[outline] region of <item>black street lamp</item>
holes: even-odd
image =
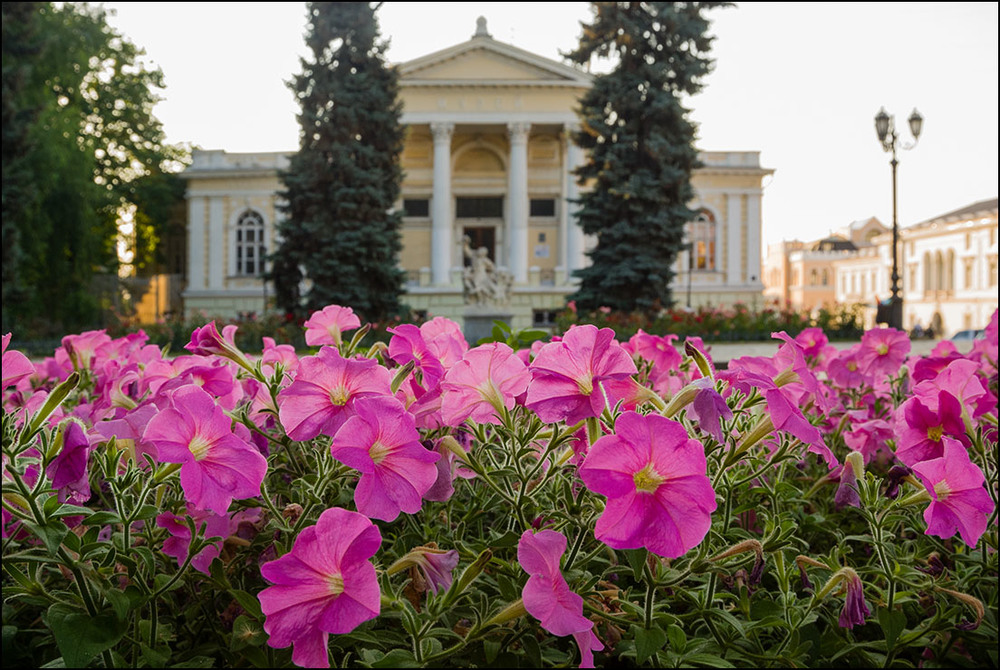
[[[888,115],[883,106],[875,117],[875,126],[878,138],[884,151],[891,153],[892,187],[892,205],[893,209],[892,228],[892,256],[891,299],[888,326],[902,330],[903,299],[900,293],[898,262],[898,241],[899,235],[897,213],[897,146],[908,151],[916,146],[922,127],[923,119],[915,108],[908,119],[909,126],[914,139],[910,144],[900,142],[894,123],[894,116]]]

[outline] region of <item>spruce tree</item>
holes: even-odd
[[[591,310],[603,306],[626,312],[640,311],[652,317],[671,303],[672,266],[684,242],[684,226],[697,214],[687,206],[693,197],[691,174],[700,165],[694,144],[695,130],[680,99],[701,90],[701,78],[712,70],[712,62],[707,56],[712,42],[703,13],[707,9],[728,4],[712,2],[673,3],[665,2],[594,2],[592,23],[585,24],[578,49],[566,56],[575,62],[586,65],[594,57],[612,59],[614,70],[595,76],[594,85],[581,101],[578,112],[582,125],[573,140],[588,152],[588,160],[575,172],[580,183],[589,187],[581,196],[576,220],[585,233],[597,236],[597,245],[589,254],[592,265],[574,273],[582,281],[572,298],[582,310]]]
[[[289,83],[300,104],[300,150],[291,157],[289,168],[281,173],[284,220],[279,226],[280,245],[270,259],[278,307],[298,318],[333,303],[351,307],[365,319],[376,321],[398,312],[404,277],[398,266],[401,215],[393,209],[399,194],[402,175],[400,160],[405,131],[400,122],[402,108],[398,96],[398,73],[385,61],[386,42],[380,38],[375,12],[370,3],[318,2],[308,4],[309,23],[306,39],[312,59],[302,61],[302,72]]]

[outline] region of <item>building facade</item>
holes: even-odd
[[[998,306],[997,258],[998,208],[995,198],[973,203],[942,215],[901,229],[898,262],[905,329],[931,329],[938,337],[948,337],[960,330],[983,329]],[[824,305],[864,304],[866,327],[874,327],[877,302],[891,298],[892,230],[872,218],[854,223],[835,235],[813,243],[787,242],[769,246],[765,267],[765,296],[797,309],[813,310]]]
[[[462,321],[470,309],[464,294],[463,273],[469,249],[486,248],[490,260],[513,279],[506,302],[496,309],[508,314],[514,328],[548,325],[574,288],[572,272],[588,263],[586,253],[596,242],[575,225],[571,203],[581,192],[572,172],[584,159],[583,151],[568,139],[578,123],[574,107],[593,79],[587,73],[492,39],[481,20],[471,40],[400,65],[403,121],[408,130],[401,162],[405,175],[398,207],[403,213],[401,265],[407,276],[405,302],[418,312]],[[231,154],[224,151],[196,151],[186,172],[188,212],[188,254],[185,314],[227,318],[241,313],[266,311],[271,290],[262,279],[267,257],[277,246],[279,171],[288,163],[286,153]],[[677,259],[675,297],[682,305],[689,290],[692,304],[749,302],[761,294],[761,181],[773,171],[760,167],[758,152],[702,152],[703,166],[694,176],[696,220],[689,225],[690,250]]]

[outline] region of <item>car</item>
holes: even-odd
[[[984,330],[970,329],[958,331],[950,338],[953,341],[968,341],[985,338],[985,334]]]

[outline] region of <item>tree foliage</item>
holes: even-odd
[[[644,312],[651,316],[672,304],[671,285],[675,274],[671,268],[684,242],[684,226],[697,214],[687,206],[694,194],[690,181],[693,170],[699,166],[694,140],[696,130],[680,100],[700,90],[702,78],[711,71],[709,24],[703,12],[728,3],[594,2],[592,23],[584,24],[579,47],[566,57],[583,65],[594,57],[611,59],[615,66],[609,73],[595,76],[594,84],[581,101],[578,113],[582,125],[573,140],[588,152],[588,160],[575,172],[580,183],[589,187],[581,196],[576,220],[585,233],[597,236],[597,245],[589,254],[592,265],[576,272],[582,283],[572,298],[583,311],[605,306],[616,310]]]
[[[145,178],[177,169],[185,156],[183,150],[166,145],[161,124],[152,113],[164,85],[162,72],[143,61],[144,52],[108,25],[105,9],[84,4],[3,3],[4,160],[3,165],[3,329],[43,335],[99,325],[101,302],[92,282],[96,274],[116,275],[119,213]],[[139,209],[155,229],[155,212]]]
[[[399,194],[402,172],[399,159],[404,138],[398,94],[398,73],[388,65],[384,55],[387,43],[380,38],[374,9],[369,3],[321,2],[309,4],[309,25],[306,41],[312,53],[311,60],[302,59],[302,72],[289,83],[300,104],[300,148],[282,175],[285,220],[279,225],[280,245],[272,257],[272,274],[279,306],[285,311],[300,316],[330,304],[348,305],[371,321],[399,312],[403,275],[397,264],[401,245],[400,213],[392,211]]]

